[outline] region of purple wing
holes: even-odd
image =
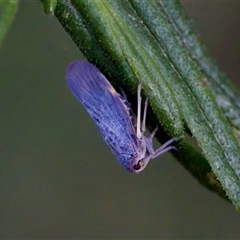
[[[101,72],[93,65],[85,61],[75,61],[68,66],[67,73],[67,83],[74,96],[79,100],[93,119],[98,127],[104,139],[110,146],[120,162],[126,169],[131,170],[131,159],[137,155],[138,145],[139,144],[135,132],[127,107],[120,96]]]

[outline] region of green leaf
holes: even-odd
[[[18,2],[17,0],[10,0],[6,1],[0,1],[0,46],[2,42],[4,37],[8,30],[14,18],[15,14],[17,10]]]
[[[180,151],[174,154],[181,163],[203,184],[216,192],[221,196],[226,196],[224,192],[239,210],[240,208],[240,151],[238,142],[232,128],[239,129],[239,109],[235,111],[234,117],[229,115],[229,106],[238,108],[240,101],[229,82],[207,55],[205,49],[195,35],[191,25],[178,1],[136,0],[94,1],[78,0],[58,0],[55,11],[55,15],[86,57],[98,67],[114,85],[123,86],[136,95],[137,83],[141,80],[144,91],[150,98],[150,104],[153,111],[153,119],[157,120],[168,134],[173,137],[183,135],[186,131],[185,138],[179,141]],[[222,104],[222,100],[226,100],[229,105]]]
[[[230,122],[231,126],[236,129],[240,130],[240,97],[239,93],[235,87],[231,83],[224,72],[221,71],[216,64],[213,59],[210,58],[206,47],[202,44],[198,38],[196,33],[192,22],[187,16],[183,9],[180,5],[178,1],[162,1],[161,6],[169,17],[169,19],[174,27],[182,41],[188,51],[189,55],[197,62],[198,66],[202,72],[206,77],[203,82],[209,86],[219,106],[224,113],[224,114]]]
[[[45,13],[48,14],[54,15],[54,12],[57,4],[57,0],[42,0],[44,8]]]

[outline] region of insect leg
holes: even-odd
[[[158,125],[153,131],[149,137],[148,139],[152,140],[156,133],[158,129]]]
[[[137,97],[138,101],[137,105],[138,103],[137,114],[137,132],[136,134],[138,139],[140,139],[142,137],[142,133],[140,127],[141,129],[141,99],[142,101],[141,94],[141,83],[139,83],[138,86]]]
[[[146,129],[146,118],[147,112],[148,100],[148,96],[145,101],[144,110],[143,115],[143,119],[141,129],[142,133],[144,133]]]
[[[155,152],[153,148],[153,145],[152,140],[154,136],[158,129],[158,127],[156,127],[153,131],[149,137],[150,138],[147,138],[145,139],[146,143],[146,147],[148,152],[149,152],[151,156],[154,156]]]
[[[175,141],[179,140],[179,139],[183,137],[176,137],[174,138],[173,138],[168,141],[159,148],[154,152],[153,158],[155,158],[160,155],[170,150],[175,149],[173,150],[178,150],[175,146],[171,146],[170,144]]]
[[[127,96],[123,89],[121,88],[120,88],[122,96],[121,94],[121,96],[123,99],[124,100],[127,102],[128,102]]]

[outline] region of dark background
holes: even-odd
[[[0,95],[1,99],[0,166],[0,238],[201,238],[240,238],[240,215],[231,204],[204,188],[169,154],[165,154],[153,162],[140,175],[134,175],[127,172],[119,165],[108,147],[102,139],[92,120],[66,87],[65,78],[65,70],[70,62],[83,56],[55,18],[44,14],[42,6],[38,1],[22,1],[15,20],[3,43],[0,53]],[[188,13],[194,20],[201,37],[218,63],[239,86],[238,80],[240,76],[239,64],[240,30],[240,1],[225,2],[209,1],[182,1]]]

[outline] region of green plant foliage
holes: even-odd
[[[4,38],[4,37],[7,32],[9,28],[10,27],[15,15],[17,10],[18,2],[17,0],[10,0],[6,1],[0,1],[0,46],[2,42]]]
[[[240,209],[240,153],[239,144],[234,134],[233,127],[239,130],[239,98],[226,78],[218,69],[214,62],[208,57],[205,49],[196,37],[191,23],[185,14],[178,1],[136,0],[96,1],[74,0],[58,0],[55,11],[55,15],[89,61],[93,63],[116,85],[124,86],[136,95],[137,83],[141,80],[144,91],[150,98],[150,104],[153,111],[153,119],[157,120],[166,132],[172,137],[186,134],[186,138],[179,141],[180,151],[174,155],[201,183],[218,193],[220,196],[227,197],[233,202],[237,209]],[[237,109],[234,115],[228,110],[233,108]],[[225,99],[229,105],[222,104]]]

